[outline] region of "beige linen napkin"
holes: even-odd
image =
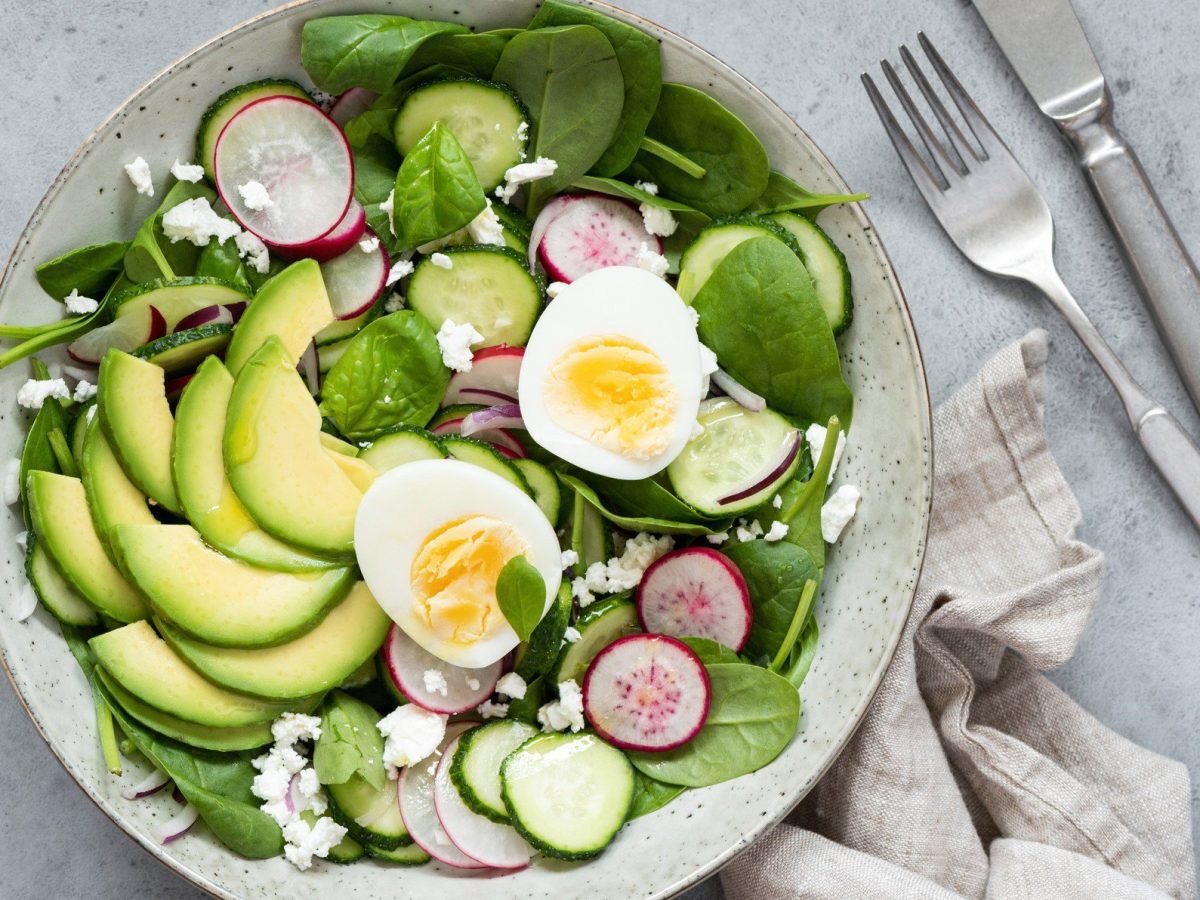
[[[722,883],[729,900],[884,898],[923,900],[1049,898],[1105,900],[1196,896],[1188,772],[1183,765],[1138,747],[1104,727],[1038,672],[1068,660],[1101,592],[1102,554],[1072,537],[1081,513],[1048,449],[1042,425],[1046,334],[1036,331],[1001,352],[935,413],[935,491],[926,562],[911,616],[893,662],[862,725],[839,760],[790,819],[723,870]]]

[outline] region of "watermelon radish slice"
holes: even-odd
[[[637,590],[636,605],[643,631],[677,637],[691,636],[708,638],[736,651],[743,648],[750,632],[753,614],[747,584],[741,572],[728,557],[710,548],[692,547],[668,553],[648,567]]]
[[[502,673],[502,660],[482,669],[471,669],[455,666],[440,659],[422,648],[393,623],[382,651],[387,670],[395,687],[412,702],[433,712],[444,714],[458,714],[472,710],[490,697]],[[426,675],[430,671],[439,673],[446,683],[446,694],[428,687]]]
[[[339,95],[329,110],[329,116],[340,126],[344,126],[352,118],[368,110],[379,96],[377,92],[365,88],[355,87],[348,90]]]
[[[510,458],[525,458],[527,454],[523,446],[511,432],[502,428],[490,428],[470,434],[472,438],[485,441],[494,445],[502,453]],[[438,436],[455,435],[462,435],[462,427],[465,417],[450,419],[440,423],[431,429],[431,433]]]
[[[352,319],[365,313],[384,291],[390,263],[386,248],[381,244],[371,251],[365,253],[356,241],[343,253],[319,265],[333,312],[338,320]],[[363,238],[368,240],[377,237],[370,229],[364,229]]]
[[[527,254],[530,271],[534,271],[538,260],[538,251],[542,241],[550,225],[571,205],[589,195],[581,194],[563,194],[551,199],[543,208],[532,224],[528,245]]]
[[[113,347],[127,352],[164,336],[167,330],[166,320],[155,306],[146,306],[133,313],[116,318],[108,324],[89,331],[67,346],[67,354],[77,362],[97,366],[107,351]]]
[[[525,348],[501,345],[478,350],[473,354],[471,370],[463,372],[456,372],[451,376],[448,388],[442,403],[443,407],[464,403],[478,403],[489,406],[517,402],[519,374]]]
[[[406,829],[417,845],[439,861],[455,868],[468,869],[485,868],[482,864],[468,856],[452,843],[439,821],[434,800],[435,782],[440,759],[444,758],[446,749],[457,737],[478,723],[460,722],[447,725],[445,737],[438,751],[425,760],[403,769],[397,784],[400,813]]]
[[[621,638],[604,648],[589,665],[583,684],[583,703],[588,720],[598,734],[615,746],[630,750],[665,751],[683,745],[699,732],[707,718],[711,697],[710,682],[704,665],[692,650],[676,638],[654,634],[636,634]]]
[[[185,316],[178,322],[173,331],[178,332],[208,324],[231,324],[235,320],[232,311],[221,305],[212,305],[195,311]]]
[[[638,252],[644,244],[661,254],[661,240],[646,231],[641,214],[636,206],[621,199],[600,195],[585,195],[567,206],[549,223],[538,247],[538,257],[549,276],[555,281],[569,283],[599,269],[614,266],[638,266]]]
[[[349,146],[339,126],[311,102],[295,97],[271,96],[247,105],[232,117],[219,134],[214,152],[215,182],[222,199],[241,225],[267,242],[278,247],[294,248],[314,241],[333,230],[344,218],[352,198],[354,167]],[[251,209],[238,188],[255,181],[264,186],[271,201],[265,208]]]
[[[366,230],[366,211],[357,201],[352,200],[341,221],[329,232],[313,241],[290,247],[280,247],[271,243],[270,249],[281,257],[289,259],[312,258],[322,262],[332,260],[354,248],[357,242],[364,238]]]
[[[471,810],[460,796],[450,776],[450,769],[461,735],[452,740],[443,751],[434,780],[434,803],[439,822],[452,843],[467,856],[483,865],[493,868],[510,870],[521,869],[528,865],[533,849],[511,826],[495,822]]]

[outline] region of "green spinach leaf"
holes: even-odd
[[[527,683],[526,693],[524,697],[519,699],[514,699],[510,702],[506,718],[538,725],[537,718],[538,708],[546,702],[547,688],[545,680],[541,675]]]
[[[217,278],[230,283],[249,294],[253,294],[254,290],[247,275],[247,270],[238,252],[234,237],[221,242],[212,239],[205,247],[201,248],[196,261],[195,270],[196,276]]]
[[[730,520],[721,520],[717,522],[698,522],[676,521],[641,515],[635,516],[624,515],[609,508],[591,487],[577,477],[559,472],[558,477],[563,483],[574,491],[606,519],[622,528],[635,532],[645,531],[663,534],[707,535],[725,530],[730,525]]]
[[[539,571],[521,554],[510,559],[503,567],[498,577],[495,590],[499,608],[522,642],[527,640],[541,620],[545,608],[546,585]]]
[[[615,51],[603,33],[590,25],[574,25],[522,32],[507,43],[492,78],[513,87],[534,118],[530,154],[556,160],[555,174],[530,183],[527,210],[532,217],[550,197],[568,187],[597,163],[616,134],[624,102],[625,88]]]
[[[811,616],[806,624],[798,642],[791,652],[787,665],[780,672],[798,691],[810,669],[815,656],[819,639],[819,628],[815,616]]]
[[[436,411],[448,384],[449,373],[443,364],[434,331],[425,318],[409,310],[402,310],[377,319],[358,334],[325,378],[321,406],[322,414],[330,417],[341,434],[353,441],[372,439],[388,428],[403,424],[424,426]]]
[[[697,654],[703,664],[708,665],[729,663],[734,664],[743,662],[736,652],[732,649],[707,638],[697,637],[683,637],[679,639]]]
[[[391,252],[398,250],[398,241],[387,212],[381,207],[393,190],[401,160],[390,139],[370,133],[352,152],[355,164],[354,181],[355,199],[364,207],[369,227]]]
[[[706,169],[686,156],[658,140],[648,137],[643,137],[639,148],[644,152],[661,160],[680,170],[685,174],[694,179],[703,179],[707,173]]]
[[[353,150],[358,151],[372,135],[381,138],[391,145],[393,141],[393,122],[399,107],[409,92],[416,86],[425,82],[445,79],[471,77],[471,72],[451,66],[438,64],[426,67],[403,77],[390,88],[379,95],[367,110],[352,118],[344,125],[343,130]],[[394,170],[399,165],[399,158],[397,154]]]
[[[569,473],[592,487],[608,507],[621,514],[634,517],[646,517],[670,521],[706,525],[715,520],[701,514],[654,479],[643,479],[632,481],[610,478],[576,470]]]
[[[27,434],[20,458],[19,473],[19,493],[27,529],[30,524],[26,495],[26,484],[29,472],[36,471],[60,472],[60,467],[50,441],[51,432],[67,433],[70,419],[62,404],[55,398],[49,398],[34,417]],[[48,378],[49,372],[40,360],[34,359],[33,364],[33,376],[41,381]]]
[[[829,206],[851,202],[858,202],[868,199],[869,195],[865,193],[849,194],[818,194],[809,191],[790,178],[776,171],[772,171],[769,176],[766,187],[760,197],[749,207],[748,212],[763,215],[777,212],[794,211],[814,220],[821,211]]]
[[[472,163],[451,131],[437,121],[404,158],[395,177],[394,221],[400,247],[410,249],[447,235],[465,226],[486,208],[486,200]]]
[[[825,564],[825,544],[822,533],[820,517],[826,494],[837,443],[841,430],[839,421],[834,416],[827,424],[827,437],[820,456],[816,462],[812,476],[806,481],[792,480],[781,492],[782,505],[776,517],[790,526],[785,540],[803,548],[815,562],[819,571],[823,573]]]
[[[841,373],[838,351],[832,332],[805,267],[787,245],[773,237],[760,237],[739,244],[718,265],[692,302],[700,318],[698,330],[701,341],[715,352],[722,368],[747,388],[765,397],[770,407],[803,421],[823,422],[835,415],[848,427],[853,409],[853,397]]]
[[[767,542],[759,539],[729,546],[725,553],[741,572],[746,581],[754,613],[752,626],[743,653],[754,662],[766,665],[772,661],[784,643],[804,594],[805,583],[810,580],[820,580],[820,569],[807,550],[789,541]]]
[[[634,798],[627,818],[631,820],[658,810],[664,807],[687,789],[683,786],[666,784],[649,777],[635,769]]]
[[[740,663],[708,665],[712,697],[708,718],[700,732],[683,747],[664,752],[628,752],[628,758],[639,772],[658,781],[690,787],[701,787],[719,783],[755,771],[775,759],[795,734],[799,722],[800,700],[798,693],[787,680],[763,668]]]
[[[314,749],[313,764],[322,785],[343,784],[357,775],[377,790],[382,790],[387,780],[386,771],[382,758],[384,743],[377,726],[380,716],[372,707],[339,689],[327,695],[321,713],[321,733]]]
[[[127,250],[123,262],[125,276],[136,285],[159,279],[170,279],[193,275],[200,248],[185,239],[173,242],[163,234],[162,219],[167,212],[180,204],[193,199],[203,198],[212,203],[216,198],[215,192],[205,184],[177,181],[166,194],[157,210],[143,222]]]
[[[698,228],[712,220],[709,216],[685,204],[662,196],[651,194],[633,185],[611,178],[586,175],[576,181],[574,187],[588,191],[626,198],[640,204],[644,203],[671,211],[677,219],[693,223],[693,227]]]
[[[511,27],[475,33],[451,33],[435,35],[423,44],[413,56],[401,76],[406,76],[434,66],[452,67],[469,76],[486,80],[490,79],[504,49],[513,37],[523,30]]]
[[[71,251],[36,267],[35,275],[43,290],[55,299],[61,301],[75,289],[83,296],[95,297],[103,293],[122,270],[124,255],[130,243],[119,241],[86,246]]]

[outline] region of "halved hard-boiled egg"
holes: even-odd
[[[526,346],[518,383],[522,418],[531,437],[546,450],[587,471],[619,479],[633,480],[648,477],[664,469],[681,451],[693,431],[702,394],[700,347],[693,318],[677,293],[659,277],[639,268],[617,266],[596,270],[564,287],[542,313]]]
[[[380,605],[405,633],[428,652],[449,663],[466,668],[481,668],[496,662],[516,647],[520,641],[498,605],[495,583],[506,562],[521,554],[540,572],[546,588],[543,616],[554,598],[561,581],[561,551],[554,529],[536,503],[516,485],[485,469],[455,460],[425,460],[407,463],[381,474],[364,494],[355,521],[355,550],[361,574]]]

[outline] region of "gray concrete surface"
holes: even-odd
[[[874,118],[859,84],[858,72],[924,29],[940,47],[1045,192],[1058,225],[1059,260],[1065,279],[1144,384],[1198,434],[1198,423],[1090,198],[1052,127],[1038,116],[970,6],[962,0],[849,0],[837,4],[789,0],[624,0],[628,6],[693,38],[763,87],[811,133],[854,187],[873,194],[869,208],[907,290],[921,337],[935,403],[945,397],[999,346],[1040,325],[1052,336],[1047,424],[1051,445],[1084,509],[1082,536],[1107,554],[1106,594],[1073,660],[1051,677],[1099,719],[1132,740],[1191,765],[1194,781],[1200,773],[1200,541],[1132,440],[1115,397],[1071,334],[1029,290],[993,280],[971,269],[951,248],[925,210]],[[92,127],[148,76],[208,36],[272,5],[261,0],[41,1],[0,0],[0,248],[8,248],[60,165]],[[200,896],[126,839],[78,792],[33,731],[6,683],[0,692],[0,894],[7,898],[79,897],[192,898]],[[1200,111],[1194,91],[1200,69],[1195,47],[1200,11],[1172,0],[1076,0],[1081,17],[1115,90],[1120,125],[1135,145],[1187,244],[1200,254]],[[720,896],[714,880],[689,896],[689,900]]]

